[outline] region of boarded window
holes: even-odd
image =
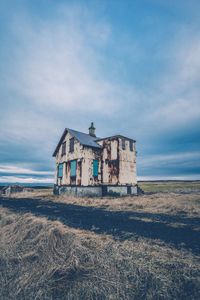
[[[78,161],[74,160],[70,162],[70,176],[72,177],[76,177],[76,168],[77,162]]]
[[[62,145],[62,156],[66,154],[66,143],[65,141]]]
[[[133,141],[130,141],[130,151],[134,152],[133,151]]]
[[[62,163],[58,165],[58,174],[57,172],[58,176],[56,177],[62,178],[63,176],[63,163]]]
[[[69,151],[72,152],[74,152],[74,138],[71,138],[70,141],[70,147]]]
[[[122,149],[125,150],[126,148],[125,139],[122,139]]]
[[[98,175],[99,161],[97,160],[93,160],[93,175],[94,177],[98,177]]]

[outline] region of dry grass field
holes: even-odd
[[[28,299],[46,300],[83,299],[194,299],[200,299],[200,182],[194,182],[181,183],[177,182],[151,183],[140,183],[146,193],[140,196],[121,198],[79,198],[63,196],[59,197],[53,196],[51,189],[35,190],[34,192],[18,193],[9,198],[4,197],[0,198],[0,277],[1,299],[23,300]]]

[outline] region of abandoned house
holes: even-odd
[[[55,194],[61,194],[65,193],[80,196],[93,196],[116,195],[125,196],[123,195],[137,194],[136,161],[136,155],[135,140],[121,135],[116,135],[103,138],[96,137],[94,124],[92,122],[88,134],[77,131],[67,128],[65,129],[53,154],[56,159],[56,169],[54,191]]]

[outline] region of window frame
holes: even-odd
[[[66,141],[62,143],[61,155],[63,156],[66,155]]]
[[[57,167],[57,178],[63,178],[63,177],[64,163],[59,163]],[[61,172],[62,170],[62,175],[60,174]],[[60,169],[61,167],[61,171]]]
[[[129,143],[131,153],[132,152],[134,151],[134,142],[130,140]]]
[[[73,136],[71,139],[70,137],[69,144],[69,152],[72,153],[74,152],[74,144],[75,140]]]
[[[122,143],[122,150],[126,150],[126,139],[124,138],[121,139]]]
[[[93,177],[96,178],[98,177],[99,169],[99,160],[98,159],[94,159],[93,162]],[[97,162],[97,166],[96,164]]]
[[[70,178],[76,178],[77,174],[77,160],[75,159],[76,160],[71,160],[70,163]],[[75,174],[76,175],[72,174],[72,165],[73,161],[75,164]]]

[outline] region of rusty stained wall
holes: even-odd
[[[117,138],[112,140],[106,139],[99,142],[100,145],[103,146],[103,150],[101,160],[102,169],[101,171],[102,179],[102,183],[109,184],[114,184],[112,185],[118,184],[119,180],[119,142]]]
[[[63,142],[66,141],[66,155],[61,156],[62,146],[60,148],[57,154],[56,159],[56,167],[59,163],[64,163],[63,178],[57,178],[57,166],[56,168],[55,181],[58,185],[79,185],[86,186],[103,184],[118,185],[123,185],[130,184],[134,185],[137,183],[136,172],[136,159],[135,142],[134,144],[133,151],[130,151],[130,144],[129,139],[125,141],[126,148],[124,151],[122,148],[122,142],[121,138],[117,137],[113,139],[105,139],[98,142],[102,147],[103,145],[103,150],[85,147],[82,145],[75,139],[74,152],[72,153],[69,152],[69,141],[72,136],[68,132]],[[75,159],[77,160],[77,164],[76,177],[74,181],[70,176],[70,161]],[[93,160],[98,158],[99,162],[99,174],[97,178],[93,177]]]
[[[98,149],[85,147],[82,145],[75,139],[74,146],[74,152],[69,152],[69,145],[71,136],[70,133],[67,133],[63,142],[66,142],[66,154],[62,156],[62,144],[56,156],[56,167],[55,182],[59,185],[82,185],[84,186],[101,184],[101,150]],[[70,177],[70,160],[77,160],[76,178],[74,179]],[[97,178],[93,176],[93,160],[98,158],[99,162],[99,174]],[[64,163],[63,168],[63,178],[57,178],[57,167],[59,163]]]
[[[119,183],[122,184],[130,184],[134,185],[137,184],[136,169],[136,155],[135,142],[133,145],[133,151],[130,151],[130,144],[129,140],[125,140],[125,150],[122,149],[122,141],[123,140],[119,139],[119,170],[120,168],[119,177]]]
[[[136,171],[136,159],[135,142],[133,145],[133,151],[130,151],[130,144],[129,140],[125,140],[125,150],[122,149],[122,139],[118,137],[114,139],[106,139],[99,141],[99,145],[103,146],[103,151],[101,163],[102,167],[102,183],[106,184],[121,185],[131,184],[133,185],[137,184]]]

